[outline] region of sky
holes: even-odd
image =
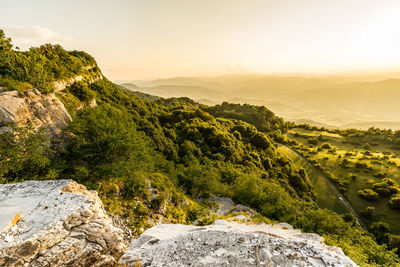
[[[177,76],[198,76],[253,72],[264,73],[290,72],[305,73],[327,73],[353,71],[388,70],[400,69],[400,1],[396,0],[202,0],[26,0],[0,0],[0,27],[22,50],[45,43],[58,43],[70,50],[85,50],[95,57],[104,74],[112,80],[131,80],[161,78]]]

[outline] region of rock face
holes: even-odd
[[[107,216],[100,200],[95,191],[88,191],[85,187],[70,180],[61,180],[57,181],[31,181],[14,184],[0,184],[0,266],[111,266],[115,264],[126,248],[122,230],[114,226],[111,219]]]
[[[74,83],[79,81],[83,81],[84,77],[80,75],[71,78],[53,82],[52,86],[55,90],[56,91],[61,91],[70,86]],[[97,73],[94,77],[91,78],[85,77],[85,80],[90,84],[95,82],[98,81],[103,78],[103,75],[101,73]],[[90,69],[94,67],[95,66],[87,66],[86,69]]]
[[[130,247],[120,260],[120,264],[132,266],[139,262],[144,266],[283,266],[356,266],[339,248],[326,246],[323,242],[323,238],[315,234],[303,234],[298,230],[290,229],[276,225],[245,225],[223,220],[216,220],[214,224],[206,227],[182,225],[159,225],[145,231],[139,238],[131,243]]]
[[[53,133],[57,133],[71,121],[71,118],[68,112],[60,100],[53,94],[43,95],[36,89],[31,89],[23,92],[22,98],[20,97],[17,91],[0,92],[0,124],[21,123],[31,122],[35,128],[46,127]]]

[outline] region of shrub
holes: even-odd
[[[400,193],[397,194],[393,196],[392,197],[389,202],[390,207],[394,209],[400,209]]]
[[[366,156],[372,156],[372,153],[368,150],[367,150],[362,153]]]
[[[320,146],[322,149],[332,149],[332,148],[331,144],[330,144],[326,142],[324,143]]]
[[[258,132],[252,136],[251,140],[250,140],[253,145],[261,149],[267,149],[272,145],[270,141],[265,134]]]
[[[374,201],[378,199],[379,197],[378,193],[377,193],[374,191],[370,189],[361,189],[363,190],[359,190],[358,193],[360,197],[365,199]]]
[[[387,233],[390,231],[390,227],[388,224],[381,222],[375,222],[371,224],[370,229],[371,233],[373,233],[376,237],[378,241],[382,241],[382,240],[386,233]]]
[[[361,212],[362,215],[366,217],[372,217],[375,211],[375,208],[372,206],[368,206],[365,210]]]
[[[309,137],[307,140],[309,144],[313,145],[317,145],[318,143],[318,139],[315,137]]]
[[[368,143],[367,143],[362,147],[366,150],[371,150],[372,148],[370,144]]]
[[[384,178],[387,174],[383,171],[381,171],[377,173],[373,176],[375,177],[378,178]]]
[[[400,190],[394,180],[393,180],[389,178],[386,178],[381,181],[383,182],[373,184],[373,190],[379,194],[381,196],[389,196],[398,193]]]
[[[94,98],[95,97],[95,93],[91,90],[89,88],[86,83],[85,83],[81,81],[77,81],[79,82],[75,82],[69,89],[70,92],[75,96],[82,101],[88,101]]]

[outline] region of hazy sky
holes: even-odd
[[[174,76],[213,75],[231,72],[331,72],[355,70],[382,69],[400,67],[400,0],[213,0],[72,0],[0,0],[0,27],[23,49],[46,42],[60,43],[68,49],[76,49],[88,51],[95,57],[106,76],[114,80],[128,80]]]

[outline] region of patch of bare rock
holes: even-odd
[[[42,95],[37,89],[31,89],[24,91],[21,95],[16,91],[12,91],[0,92],[0,125],[15,124],[23,124],[29,122],[33,125],[34,128],[47,127],[51,133],[59,133],[62,128],[66,127],[71,120],[71,117],[61,101],[53,94]]]
[[[13,184],[0,184],[0,266],[111,266],[116,265],[127,246],[123,231],[114,225],[112,221],[107,215],[100,200],[95,191],[89,191],[83,186],[71,180],[61,180],[57,181],[30,181]]]
[[[236,222],[223,220],[216,220],[213,225],[205,226],[197,226],[173,224],[158,225],[145,231],[139,238],[133,241],[127,251],[120,260],[120,264],[127,266],[134,266],[139,263],[143,266],[275,266],[357,266],[354,262],[344,254],[340,248],[325,246],[323,238],[316,234],[301,233],[300,230],[292,229],[286,225],[252,224],[254,225],[241,224]]]

